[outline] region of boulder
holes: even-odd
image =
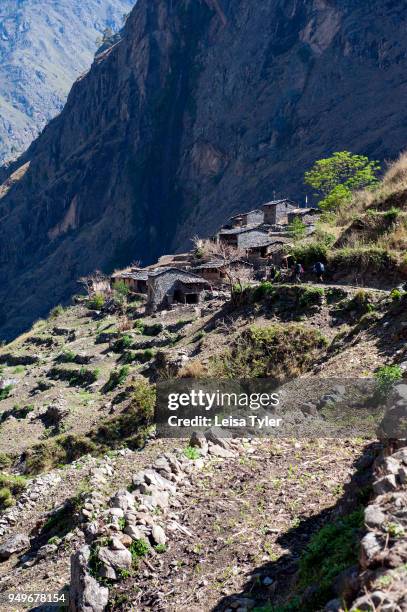
[[[86,545],[79,549],[71,558],[71,576],[69,596],[69,612],[102,612],[107,608],[109,591],[108,588],[102,586],[88,573],[88,564],[90,556],[90,548]]]
[[[236,457],[236,453],[223,446],[211,443],[209,445],[209,454],[212,455],[222,458],[232,458]]]
[[[170,494],[175,495],[176,489],[174,485],[170,481],[159,474],[154,470],[150,469],[146,469],[144,473],[144,477],[147,484],[151,485],[162,491],[168,491]]]
[[[365,535],[361,542],[360,557],[360,564],[363,570],[367,569],[370,565],[376,555],[381,551],[382,547],[380,542],[378,538],[375,533],[371,532]]]
[[[229,448],[230,441],[233,437],[231,433],[226,430],[219,427],[213,427],[205,431],[205,437],[208,442],[212,442],[212,444],[219,446],[225,449]]]
[[[206,438],[204,434],[203,433],[194,431],[191,436],[190,441],[189,443],[191,447],[198,448],[199,448],[202,455],[206,455],[208,452],[208,443]]]
[[[139,540],[143,538],[143,534],[139,528],[135,525],[130,524],[125,527],[124,532],[126,534],[132,538],[134,540]]]
[[[129,491],[125,490],[119,490],[111,499],[111,504],[113,507],[120,508],[124,512],[131,511],[129,510],[134,510],[135,506],[135,500],[133,495]]]
[[[160,526],[155,524],[152,528],[152,532],[151,535],[154,542],[159,545],[165,545],[167,540],[167,538],[164,529]]]
[[[30,547],[30,540],[26,534],[17,533],[6,540],[0,547],[0,560],[6,560],[13,554],[21,552],[26,549]]]
[[[389,492],[397,490],[397,485],[394,474],[390,474],[385,476],[374,482],[373,486],[373,490],[376,495],[382,495]]]
[[[111,542],[109,547],[101,547],[98,552],[98,557],[101,563],[99,571],[101,576],[109,579],[116,580],[117,578],[117,573],[121,570],[130,570],[132,563],[132,556],[128,549],[127,549],[117,537],[112,537]]]
[[[368,506],[365,510],[364,516],[365,524],[370,528],[381,528],[386,519],[385,515],[380,508],[380,507],[372,504]]]

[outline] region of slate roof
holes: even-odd
[[[268,207],[275,206],[279,204],[287,204],[293,206],[297,206],[297,203],[293,201],[286,198],[287,199],[280,199],[271,201],[264,204],[263,203],[263,207]]]
[[[247,236],[243,235],[239,241],[239,247],[246,249],[251,248],[259,248],[267,246],[276,241],[266,233],[260,234],[262,233],[256,233],[252,235],[248,234]]]
[[[113,278],[128,278],[136,280],[143,280],[147,281],[148,277],[148,271],[146,270],[139,270],[135,271],[131,271],[117,272],[112,275]]]
[[[176,273],[180,281],[186,284],[200,284],[209,285],[209,283],[201,277],[195,274],[177,268],[171,267],[166,268],[160,268],[149,272],[149,278],[153,277],[154,278],[164,275],[169,272]]]
[[[248,215],[253,213],[262,214],[262,211],[259,209],[255,209],[253,210],[252,210],[245,212],[238,213],[232,216],[231,216],[229,220],[231,220]]]
[[[225,235],[237,235],[252,231],[253,230],[261,226],[264,223],[260,223],[258,224],[254,224],[242,227],[230,229],[221,229],[218,234]]]

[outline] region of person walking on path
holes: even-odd
[[[323,276],[325,272],[325,265],[321,262],[316,262],[313,268],[313,270],[316,276],[318,281],[322,283],[323,281]]]
[[[294,283],[301,284],[302,282],[302,276],[304,273],[304,269],[301,263],[299,262],[294,263],[293,278]]]

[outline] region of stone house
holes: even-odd
[[[288,213],[288,223],[292,223],[295,219],[299,219],[306,225],[313,225],[321,214],[321,210],[314,208],[296,208]]]
[[[117,272],[111,276],[111,281],[112,289],[116,282],[123,282],[128,288],[131,292],[136,293],[146,294],[147,292],[148,270],[144,269],[133,269]]]
[[[211,288],[209,283],[201,277],[193,273],[175,268],[161,268],[150,272],[148,278],[147,312],[152,312],[157,310],[170,308],[176,304],[200,304],[203,292]]]
[[[239,236],[238,245],[240,249],[244,250],[249,261],[257,260],[267,258],[270,252],[272,246],[276,239],[270,236],[269,236],[267,232],[257,231],[250,231]]]
[[[260,225],[264,223],[264,213],[261,209],[257,209],[248,212],[242,213],[235,215],[229,219],[227,226],[232,229],[234,228]]]
[[[288,223],[288,214],[292,211],[298,208],[298,204],[288,199],[283,199],[279,200],[275,200],[264,204],[262,208],[264,213],[264,223],[268,225],[284,225]]]
[[[95,294],[97,293],[106,294],[110,293],[110,289],[111,290],[109,277],[102,274],[102,273],[98,271],[92,276],[82,278],[78,281],[80,284],[85,286],[90,294]]]
[[[216,260],[209,261],[193,268],[192,271],[214,285],[220,285],[226,282],[228,277],[228,271],[232,272],[243,267],[250,269],[253,267],[249,262],[237,259],[232,261]]]
[[[245,227],[241,227],[230,229],[221,229],[218,235],[218,239],[221,244],[229,246],[236,248],[241,248],[247,241],[251,237],[268,235],[266,230],[262,230],[260,226],[249,226]]]

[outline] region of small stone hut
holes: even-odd
[[[237,214],[230,218],[227,226],[231,228],[246,227],[252,225],[260,225],[264,223],[264,212],[258,208],[254,210]]]
[[[142,269],[137,269],[135,270],[131,270],[121,271],[116,273],[112,275],[111,280],[112,287],[113,289],[116,282],[123,282],[128,288],[131,292],[135,293],[139,293],[146,294],[147,292],[148,270]]]
[[[299,219],[306,225],[314,225],[321,213],[320,209],[312,208],[298,208],[293,210],[288,213],[288,223],[292,223],[295,219]]]
[[[152,312],[163,309],[167,309],[176,304],[199,304],[202,299],[202,295],[205,290],[210,290],[210,285],[205,279],[193,273],[175,268],[159,268],[149,273],[148,284],[147,311]]]

